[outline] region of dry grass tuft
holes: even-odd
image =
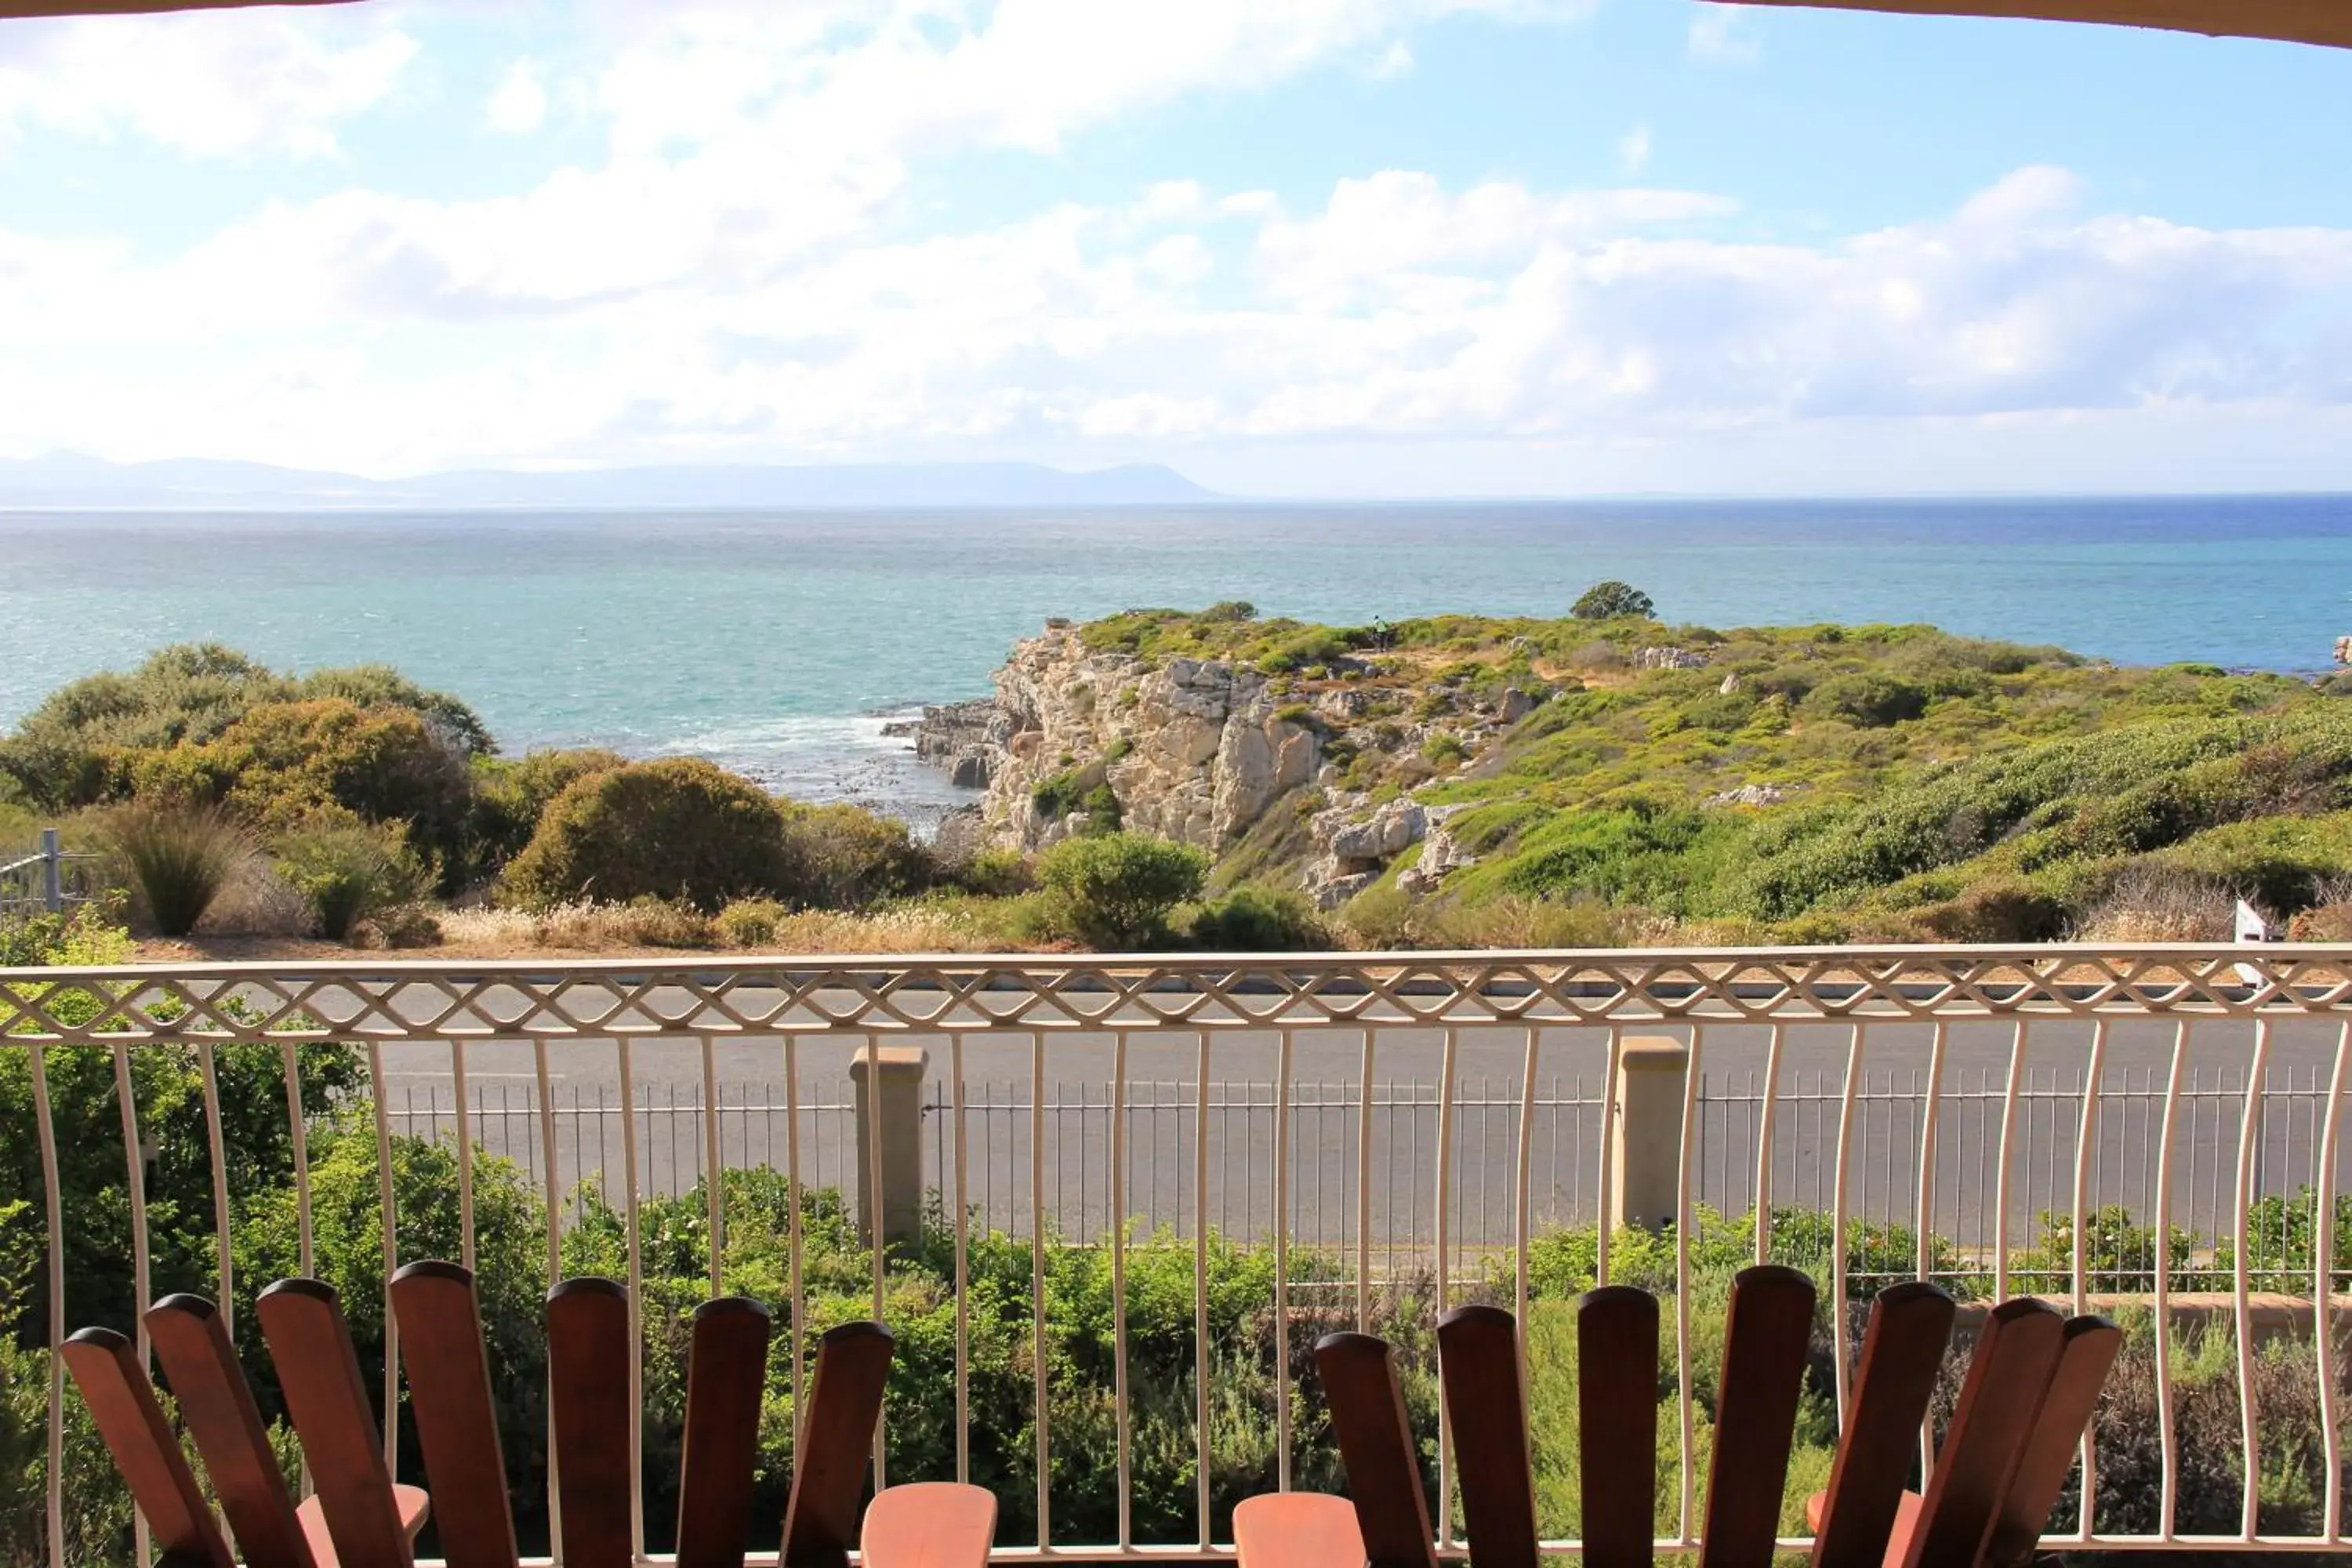
[[[2215,879],[2168,867],[2138,865],[2126,868],[2102,900],[2089,910],[2075,935],[2078,940],[2116,942],[2225,942],[2233,938],[2237,894],[2230,886]]]

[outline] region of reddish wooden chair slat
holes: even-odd
[[[1291,1492],[1258,1495],[1238,1502],[1234,1512],[1234,1550],[1240,1568],[1365,1568],[1367,1553],[1354,1505],[1346,1498],[1321,1493]]]
[[[861,1321],[836,1326],[821,1336],[805,1410],[799,1418],[783,1529],[782,1562],[795,1568],[840,1568],[858,1536],[866,1472],[881,1410],[895,1341],[880,1323]]]
[[[1539,1559],[1526,1396],[1522,1381],[1516,1320],[1510,1312],[1491,1305],[1455,1308],[1440,1318],[1437,1332],[1443,1384],[1452,1420],[1453,1448],[1468,1543],[1481,1568],[1536,1568]]]
[[[1918,1521],[1902,1561],[1903,1568],[1973,1568],[1983,1553],[1993,1520],[2016,1474],[2019,1459],[2057,1366],[2064,1326],[2057,1311],[2039,1300],[2019,1299],[1998,1305],[1987,1315],[1945,1438],[1923,1494]]]
[[[1655,1530],[1659,1309],[1655,1296],[1634,1287],[1609,1286],[1586,1293],[1580,1302],[1577,1318],[1580,1481],[1584,1560],[1597,1568],[1646,1568],[1653,1562]]]
[[[1871,1310],[1829,1489],[1820,1496],[1812,1568],[1882,1568],[1903,1505],[1920,1430],[1949,1339],[1956,1310],[1952,1298],[1930,1283],[1908,1282],[1880,1291]]]
[[[119,1470],[152,1531],[163,1568],[231,1568],[231,1555],[129,1338],[111,1330],[89,1327],[68,1337],[62,1348],[63,1358]]]
[[[473,1277],[461,1266],[436,1259],[412,1263],[395,1273],[389,1287],[415,1419],[435,1506],[443,1556],[451,1568],[517,1568],[519,1559]]]
[[[772,1323],[766,1309],[750,1298],[730,1297],[704,1302],[693,1315],[677,1514],[677,1557],[681,1568],[740,1568],[747,1547],[760,1413]]]
[[[215,1304],[194,1295],[174,1294],[157,1302],[144,1314],[151,1342],[237,1543],[251,1568],[314,1568],[313,1559],[295,1502],[271,1447],[249,1384]]]
[[[630,1442],[632,1421],[628,1366],[639,1349],[631,1340],[626,1287],[607,1278],[583,1277],[562,1281],[549,1292],[546,1304],[551,1403],[567,1568],[629,1568],[633,1562]]]
[[[1327,1334],[1315,1346],[1315,1356],[1370,1568],[1435,1568],[1434,1543],[1418,1458],[1388,1344],[1376,1337],[1350,1332]]]
[[[998,1510],[994,1494],[981,1487],[954,1483],[915,1483],[891,1487],[877,1494],[866,1510],[860,1539],[861,1562],[867,1568],[978,1568],[987,1561]],[[1360,1568],[1361,1552],[1346,1568]]]
[[[1717,1403],[1700,1568],[1769,1568],[1773,1552],[1813,1319],[1816,1294],[1811,1279],[1794,1269],[1759,1265],[1739,1272],[1733,1284]]]
[[[278,1281],[261,1292],[255,1306],[318,1494],[316,1500],[338,1561],[353,1568],[406,1568],[413,1561],[413,1534],[423,1520],[421,1502],[413,1524],[394,1492],[381,1450],[381,1438],[336,1293],[320,1281],[295,1279]]]
[[[2101,1318],[2086,1316],[2071,1319],[2063,1325],[2055,1368],[2011,1482],[1996,1514],[1989,1540],[1988,1560],[1996,1564],[2024,1561],[2033,1551],[2076,1461],[2079,1441],[2090,1423],[2102,1388],[2123,1342],[2121,1330]]]

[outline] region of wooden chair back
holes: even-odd
[[[2040,1301],[2014,1300],[1994,1309],[1978,1342],[1941,1451],[1923,1496],[1905,1490],[1958,1311],[1950,1297],[1933,1284],[1908,1281],[1882,1292],[1872,1307],[1828,1491],[1811,1500],[1814,1568],[2004,1568],[2030,1557],[2071,1468],[2122,1337],[2113,1325],[2091,1317],[2064,1321]],[[1791,1268],[1759,1265],[1738,1275],[1731,1294],[1700,1545],[1700,1568],[1769,1568],[1776,1550],[1796,1421],[1811,1350],[1817,1300],[1811,1280]],[[1659,1306],[1646,1291],[1615,1286],[1589,1292],[1577,1306],[1583,1555],[1598,1568],[1650,1568],[1655,1537]],[[1446,1313],[1438,1326],[1441,1365],[1470,1552],[1479,1568],[1532,1568],[1539,1557],[1523,1365],[1515,1321],[1498,1307],[1475,1305]],[[1337,1334],[1316,1350],[1370,1561],[1427,1568],[1432,1548],[1417,1461],[1388,1346],[1365,1335]]]
[[[150,1341],[236,1541],[251,1568],[314,1568],[313,1553],[224,1320],[213,1301],[193,1295],[177,1293],[155,1302],[145,1314]]]
[[[62,1347],[63,1359],[138,1509],[148,1521],[163,1568],[233,1568],[229,1551],[129,1338],[104,1328],[87,1328],[68,1336]]]
[[[631,1498],[635,1485],[629,1444],[633,1426],[628,1369],[639,1348],[632,1340],[627,1289],[618,1281],[595,1276],[562,1280],[546,1298],[551,1406],[565,1560],[570,1568],[630,1568],[635,1560]]]
[[[1608,1286],[1586,1293],[1580,1301],[1577,1318],[1580,1494],[1585,1559],[1596,1568],[1651,1568],[1656,1528],[1656,1463],[1660,1307],[1654,1295],[1630,1286]]]
[[[881,1411],[896,1342],[878,1322],[860,1321],[836,1326],[821,1335],[805,1410],[797,1424],[792,1479],[783,1526],[782,1561],[789,1568],[844,1568],[859,1535],[866,1473]]]
[[[1449,1411],[1461,1414],[1451,1425],[1454,1456],[1466,1532],[1481,1568],[1537,1568],[1539,1561],[1528,1415],[1517,1323],[1511,1313],[1496,1307],[1471,1304],[1443,1315],[1437,1331],[1442,1384]]]
[[[1316,1343],[1314,1354],[1340,1452],[1370,1568],[1435,1568],[1434,1544],[1420,1466],[1391,1349],[1383,1340],[1360,1333],[1341,1332],[1325,1336]]]
[[[748,1540],[760,1419],[772,1321],[764,1306],[746,1297],[731,1297],[705,1301],[693,1314],[677,1513],[677,1560],[681,1568],[742,1568]]]
[[[390,1293],[415,1426],[434,1501],[443,1556],[450,1568],[518,1568],[519,1557],[473,1275],[458,1265],[436,1259],[411,1263],[394,1274]]]
[[[336,1557],[355,1568],[410,1568],[414,1559],[410,1534],[395,1500],[373,1414],[336,1291],[318,1280],[295,1279],[278,1281],[260,1293],[255,1307],[308,1465]]]

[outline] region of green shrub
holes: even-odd
[[[1607,580],[1589,587],[1575,602],[1570,612],[1572,617],[1580,620],[1604,620],[1623,617],[1649,617],[1654,614],[1654,605],[1649,595],[1622,581]]]
[[[724,907],[713,922],[719,937],[729,947],[753,948],[772,943],[788,912],[784,905],[772,899],[739,900]]]
[[[120,923],[120,898],[69,907],[63,912],[0,918],[0,967],[38,967],[57,965],[110,965],[128,960],[133,948],[129,933]]]
[[[1081,808],[1085,792],[1076,769],[1064,769],[1040,781],[1032,790],[1032,804],[1036,814],[1043,821],[1058,822]]]
[[[1117,831],[1123,823],[1123,809],[1118,795],[1109,784],[1104,783],[1088,791],[1080,804],[1087,817],[1087,831],[1096,834]]]
[[[369,821],[399,825],[422,855],[450,855],[462,847],[471,809],[472,785],[467,754],[437,726],[417,712],[402,709],[362,709],[340,697],[257,705],[203,750],[229,784],[226,799],[268,828],[286,829],[334,807]]]
[[[190,934],[221,894],[250,863],[256,851],[253,838],[241,819],[217,806],[131,806],[120,807],[107,819],[106,838],[123,866],[151,923],[162,936],[179,937]]]
[[[921,890],[934,880],[935,869],[928,849],[914,840],[905,824],[848,804],[820,805],[787,805],[782,817],[788,880],[776,890],[804,905],[825,909],[854,909]]]
[[[1192,946],[1213,951],[1265,952],[1328,948],[1334,944],[1328,926],[1305,895],[1294,889],[1270,888],[1261,884],[1244,884],[1197,910],[1188,931]]]
[[[1840,720],[1862,728],[1883,728],[1920,718],[1927,710],[1930,694],[1916,683],[1879,670],[1836,676],[1811,689],[1802,704],[1808,712]]]
[[[473,810],[470,829],[471,870],[477,875],[492,875],[527,847],[548,805],[578,779],[625,766],[628,760],[616,752],[596,748],[568,750],[536,749],[515,760],[478,755],[473,762]]]
[[[280,877],[311,903],[320,934],[339,942],[348,941],[360,923],[384,910],[414,901],[423,890],[423,875],[399,837],[383,829],[355,824],[299,831],[278,840],[274,860]]]
[[[1073,937],[1108,950],[1139,949],[1161,944],[1168,937],[1168,917],[1177,905],[1198,896],[1208,872],[1210,857],[1195,847],[1142,835],[1118,832],[1066,840],[1041,857],[1037,873],[1055,917]]]
[[[794,885],[795,865],[787,848],[784,813],[776,801],[752,784],[699,758],[676,757],[630,764],[579,778],[551,803],[528,847],[509,867],[502,880],[509,896],[532,908],[585,900],[625,902],[645,897],[681,902],[702,911],[716,911],[736,899],[778,893]]]
[[[979,850],[953,872],[953,881],[967,891],[984,897],[1008,897],[1034,891],[1037,884],[1034,869],[1027,858],[1016,850],[992,848]]]

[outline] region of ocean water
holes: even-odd
[[[960,796],[882,731],[887,716],[925,702],[982,695],[1008,647],[1051,617],[1244,597],[1267,613],[1347,623],[1451,610],[1558,616],[1593,580],[1622,577],[1651,592],[1666,619],[1717,625],[1927,620],[1957,632],[2059,644],[2126,663],[2189,660],[2299,671],[2326,667],[2336,637],[2352,633],[2352,497],[1244,507],[906,513],[0,514],[0,724],[11,723],[58,685],[180,640],[217,639],[282,668],[383,661],[474,703],[507,748],[596,742],[631,752],[706,753],[799,797],[856,799],[928,821]]]

